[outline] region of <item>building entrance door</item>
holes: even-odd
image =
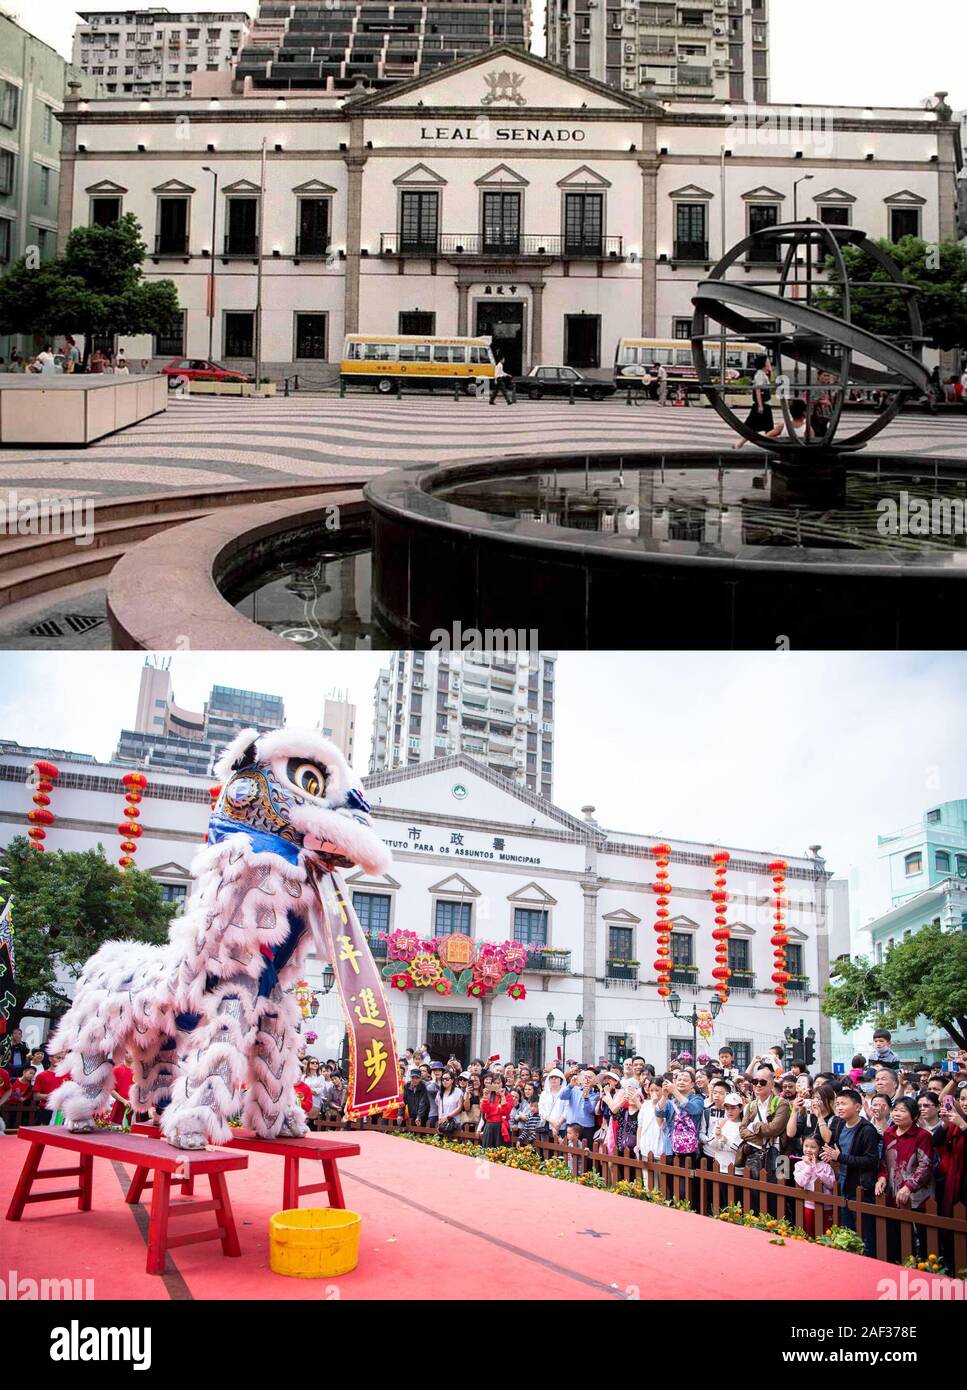
[[[468,1012],[427,1010],[426,1041],[432,1059],[446,1063],[452,1052],[460,1062],[463,1069],[467,1068],[470,1058],[472,1023],[472,1014]]]
[[[565,331],[564,335],[565,349],[564,361],[566,365],[581,369],[600,367],[600,332],[601,320],[599,315],[583,314],[565,314]]]
[[[478,301],[476,308],[476,335],[492,337],[492,350],[495,357],[502,357],[505,370],[513,376],[522,374],[524,350],[524,305],[522,301],[498,299]]]

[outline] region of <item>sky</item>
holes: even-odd
[[[773,101],[820,104],[917,106],[938,90],[948,90],[954,109],[967,109],[967,0],[829,0],[770,0]],[[77,11],[70,0],[0,0],[0,7],[68,57]],[[234,0],[192,0],[191,5],[169,0],[168,10],[246,9]],[[543,51],[543,0],[533,0],[535,50]],[[93,0],[91,9],[109,11],[107,0]],[[149,8],[130,1],[129,8]]]
[[[799,856],[816,843],[836,876],[853,877],[854,921],[863,922],[889,906],[880,889],[875,836],[908,826],[939,801],[967,798],[967,721],[963,717],[967,653],[561,653],[558,660],[554,780],[556,805],[576,815],[589,803],[605,828]],[[36,653],[4,653],[0,670],[0,739],[83,752],[110,760],[120,727],[133,725],[143,656],[132,653]],[[199,710],[213,683],[283,695],[288,723],[316,725],[326,693],[344,689],[357,707],[356,771],[364,775],[368,767],[374,683],[385,653],[296,653],[289,654],[185,653],[172,656],[173,690],[178,704]]]

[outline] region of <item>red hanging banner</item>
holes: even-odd
[[[321,869],[307,859],[307,869],[317,889],[322,908],[323,941],[316,944],[330,958],[347,1026],[350,1056],[349,1080],[346,1110],[350,1118],[375,1114],[401,1105],[398,1057],[391,1013],[383,989],[382,977],[374,961],[360,923],[345,895],[341,881],[334,871]]]

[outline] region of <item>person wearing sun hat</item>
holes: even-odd
[[[544,1083],[539,1102],[539,1113],[543,1124],[550,1138],[557,1140],[560,1136],[567,1119],[566,1100],[560,1095],[566,1081],[563,1071],[557,1067],[553,1067],[545,1074]]]

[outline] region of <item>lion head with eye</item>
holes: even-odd
[[[388,851],[372,829],[367,804],[343,755],[332,742],[314,731],[285,728],[261,734],[253,729],[241,731],[216,762],[215,773],[224,784],[211,816],[210,840],[238,831],[277,838],[303,851],[316,852],[340,865],[359,865],[369,873],[384,873],[392,860]]]

